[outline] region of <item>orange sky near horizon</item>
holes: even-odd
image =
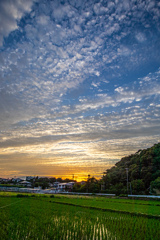
[[[73,175],[76,181],[86,180],[89,175],[98,179],[102,177],[104,172],[111,167],[123,157],[135,152],[135,148],[129,148],[128,146],[129,138],[126,142],[121,140],[117,141],[99,142],[95,143],[95,142],[86,143],[80,142],[76,143],[68,142],[51,143],[44,144],[30,145],[15,147],[1,148],[0,155],[1,164],[0,169],[0,177],[11,178],[9,177],[40,176],[53,177],[65,179],[66,178],[72,179]],[[139,149],[138,142],[138,138],[134,139],[134,144],[137,145],[136,151]]]
[[[106,169],[110,168],[123,157],[133,154],[140,149],[145,149],[152,146],[160,141],[160,5],[159,1],[148,0],[134,1],[79,0],[0,0],[0,177],[43,176],[49,176],[65,178],[72,178],[73,173],[77,181],[88,178],[88,174],[92,177],[101,178]]]

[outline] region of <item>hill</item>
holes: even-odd
[[[137,194],[144,194],[155,193],[160,194],[160,142],[150,148],[142,150],[137,151],[136,153],[129,156],[123,158],[118,162],[112,168],[107,170],[104,174],[103,180],[105,185],[105,192],[109,193],[124,194],[128,193]],[[127,181],[129,186],[127,188]],[[128,181],[127,180],[128,177]]]

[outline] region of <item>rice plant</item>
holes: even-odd
[[[0,222],[1,226],[0,231],[0,240],[23,240],[27,239],[46,240],[48,239],[53,240],[101,240],[120,240],[118,239],[128,240],[132,239],[136,240],[159,240],[160,232],[160,223],[159,219],[143,217],[144,216],[136,216],[128,214],[98,210],[81,207],[55,203],[55,202],[46,200],[46,198],[30,197],[25,198],[5,197],[0,197]]]

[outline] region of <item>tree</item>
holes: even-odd
[[[160,195],[160,178],[159,176],[156,180],[151,182],[151,192],[155,193],[159,193]]]
[[[136,179],[138,180],[134,180],[131,182],[132,190],[133,194],[140,194],[145,193],[142,191],[145,191],[145,187],[144,182],[140,179]]]
[[[148,193],[151,182],[156,180],[160,175],[160,143],[159,143],[157,144],[156,144],[152,147],[147,149],[141,150],[135,153],[123,158],[118,162],[111,168],[106,170],[102,179],[105,183],[106,191],[111,192],[111,191],[118,192],[117,188],[120,183],[124,186],[125,189],[126,183],[126,170],[124,169],[128,168],[129,169],[128,174],[128,181],[131,182],[134,194],[143,193]]]

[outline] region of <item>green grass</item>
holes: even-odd
[[[91,205],[91,200],[94,207],[96,202],[103,205],[110,202],[113,204],[115,199],[116,204],[122,205],[125,204],[125,200],[116,199],[92,198],[79,198],[58,196],[52,197],[39,195],[27,194],[28,197],[16,197],[16,194],[4,193],[6,194],[0,194],[0,222],[1,226],[0,231],[0,240],[12,240],[35,239],[39,240],[52,239],[60,239],[64,240],[71,239],[80,240],[95,239],[99,240],[108,239],[117,239],[152,240],[159,240],[160,232],[160,223],[159,219],[137,216],[133,216],[129,214],[105,211],[87,208],[56,203],[55,201],[59,201],[64,202],[69,201],[81,203],[87,203],[89,201],[88,205]],[[148,206],[146,201],[145,205],[141,202],[143,204],[135,203],[135,205]],[[154,208],[158,208],[160,206],[156,206],[155,202],[153,201]],[[130,202],[130,208],[132,208],[132,202]],[[126,204],[129,204],[128,200]]]
[[[62,203],[72,204],[75,205],[102,209],[118,211],[138,214],[142,214],[152,216],[159,216],[160,218],[160,201],[146,200],[146,201],[127,199],[116,199],[100,197],[82,197],[78,196],[77,198],[73,197],[63,196],[59,196],[55,195],[55,198],[52,199],[52,201]]]
[[[107,210],[112,210],[122,212],[134,213],[138,214],[142,214],[150,216],[155,216],[160,217],[160,201],[156,200],[148,200],[150,199],[143,200],[112,198],[101,197],[91,196],[66,195],[55,194],[53,199],[51,199],[49,194],[44,195],[40,194],[36,194],[26,193],[28,194],[22,193],[18,193],[19,194],[23,196],[23,195],[28,196],[36,196],[36,198],[45,198],[47,202],[48,201],[52,200],[54,202],[68,204],[79,206],[102,209]],[[11,192],[0,192],[0,196],[17,196],[17,194],[17,193]]]

